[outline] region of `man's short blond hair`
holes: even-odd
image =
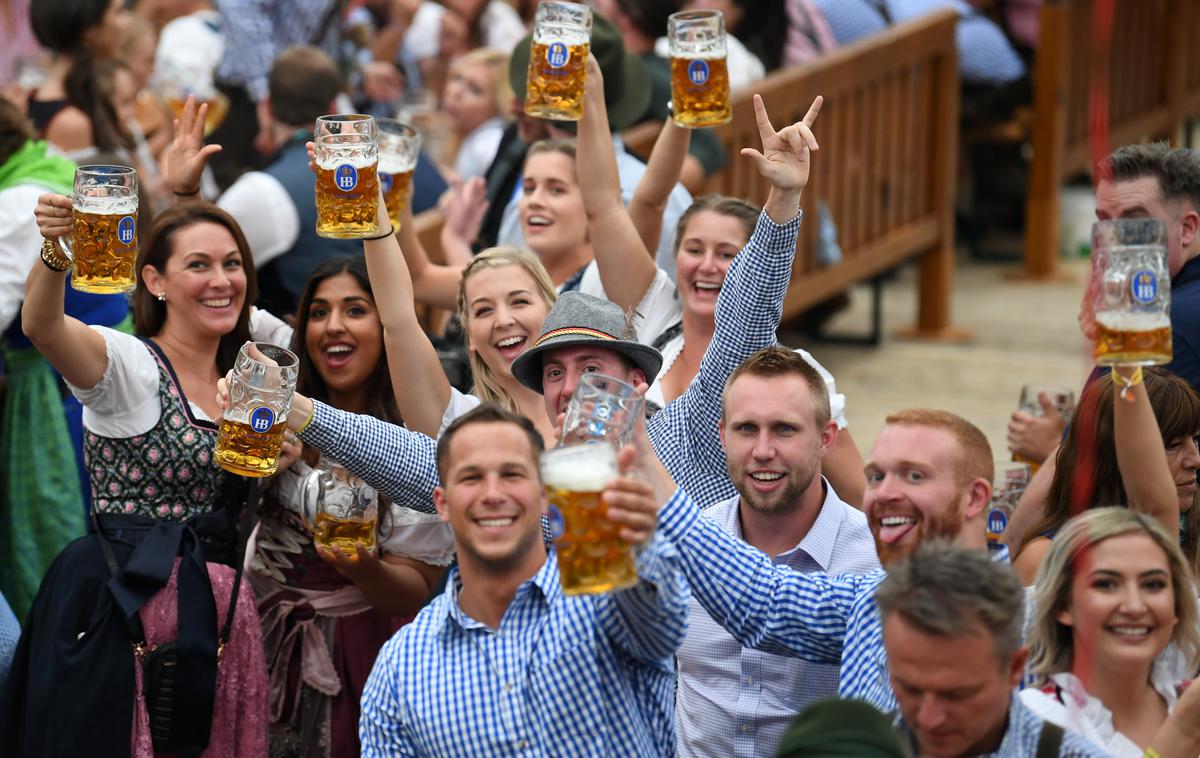
[[[978,427],[956,414],[934,409],[908,409],[888,416],[884,422],[889,425],[921,426],[944,430],[951,434],[957,443],[956,475],[962,485],[981,477],[991,483],[994,477],[994,465],[991,447],[986,437]]]

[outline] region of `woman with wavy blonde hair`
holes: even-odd
[[[1044,718],[1076,732],[1120,758],[1141,756],[1167,723],[1181,691],[1180,682],[1193,674],[1200,659],[1200,627],[1194,578],[1177,540],[1152,518],[1124,507],[1091,508],[1063,525],[1038,573],[1035,591],[1036,611],[1029,637],[1031,649],[1030,666],[1040,688],[1022,691],[1023,702]]]

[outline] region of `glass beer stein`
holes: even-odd
[[[555,0],[543,0],[536,9],[531,42],[526,95],[524,109],[528,115],[549,120],[576,121],[582,117],[584,87],[586,76],[586,58],[589,52],[592,21],[591,9],[585,5]]]
[[[409,204],[413,174],[416,166],[422,143],[420,132],[412,126],[393,119],[377,119],[379,156],[378,177],[383,189],[386,208],[394,230],[399,230],[404,209]]]
[[[631,546],[619,536],[619,527],[608,520],[601,497],[605,485],[618,475],[616,448],[611,444],[593,443],[547,450],[541,455],[540,468],[550,510],[551,528],[556,537],[555,543],[562,588],[565,594],[585,594],[605,592],[631,586],[638,581]]]
[[[1067,387],[1035,384],[1027,384],[1022,387],[1019,401],[1018,410],[1036,417],[1044,416],[1043,409],[1039,399],[1039,394],[1045,392],[1064,421],[1069,423],[1075,404],[1074,391]],[[1042,463],[1013,453],[1013,462],[1029,464],[1032,474],[1036,474]]]
[[[572,445],[604,440],[618,447],[631,441],[638,415],[644,412],[644,401],[633,386],[621,380],[598,373],[587,373],[582,376],[571,398],[565,413],[562,436],[562,445]]]
[[[338,550],[345,556],[356,556],[356,543],[361,543],[367,551],[374,552],[377,542],[378,494],[358,477],[341,467],[315,469],[304,478],[301,485],[301,502],[304,519],[313,531],[314,544],[319,547]]]
[[[317,119],[315,133],[317,234],[323,237],[339,239],[359,239],[376,235],[380,232],[377,219],[378,199],[378,167],[377,124],[372,116],[357,114],[324,115]]]
[[[237,354],[229,385],[229,403],[220,425],[214,458],[218,465],[230,472],[249,477],[264,477],[275,473],[298,374],[298,359],[291,351],[267,343],[246,343]]]
[[[997,542],[1005,530],[1012,513],[1032,478],[1031,466],[1023,462],[996,462],[995,467],[995,482],[987,516],[986,535],[989,542]]]
[[[123,166],[90,165],[78,167],[75,172],[72,200],[73,210],[73,232],[70,240],[60,236],[59,246],[73,264],[70,281],[73,288],[80,291],[104,294],[127,292],[135,289],[136,281],[134,269],[138,251],[137,227],[138,217],[138,183],[135,169]]]
[[[1166,228],[1161,221],[1141,218],[1101,221],[1093,225],[1093,274],[1098,284],[1094,306],[1097,337],[1093,356],[1099,365],[1133,364],[1156,365],[1170,363],[1173,354],[1170,318],[1170,281],[1167,260]]]
[[[710,127],[725,123],[731,119],[730,90],[726,58],[726,40],[723,13],[715,10],[696,10],[670,14],[668,21],[668,34],[671,69],[671,96],[675,123],[685,127]]]

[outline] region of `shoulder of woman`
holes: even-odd
[[[1035,538],[1017,553],[1012,563],[1014,569],[1025,584],[1032,584],[1035,576],[1051,546],[1052,542],[1048,537],[1040,536]]]

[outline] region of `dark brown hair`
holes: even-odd
[[[6,98],[0,97],[0,165],[4,164],[28,142],[36,138],[32,125],[18,107]]]
[[[305,45],[291,46],[281,52],[272,64],[268,80],[269,104],[276,120],[286,126],[312,128],[317,117],[326,114],[339,89],[339,73],[335,62],[320,49]]]
[[[328,398],[328,386],[318,370],[306,347],[306,334],[310,318],[311,306],[317,290],[324,281],[342,274],[349,274],[374,303],[374,298],[365,263],[361,256],[345,256],[326,260],[317,267],[309,277],[299,302],[291,348],[299,359],[297,391],[321,400]],[[386,359],[386,350],[381,350],[379,360],[366,381],[367,389],[367,414],[398,425],[404,423],[395,398]],[[382,345],[383,335],[380,325],[380,339]]]
[[[237,222],[228,213],[214,205],[204,202],[189,202],[170,207],[156,217],[139,251],[135,269],[137,285],[131,299],[135,330],[139,336],[154,337],[161,331],[167,315],[167,303],[157,300],[148,290],[142,274],[144,266],[151,265],[161,273],[165,273],[168,261],[174,253],[174,237],[180,231],[200,223],[212,223],[223,227],[231,233],[237,245],[246,279],[246,288],[243,305],[236,325],[232,331],[221,337],[217,355],[217,366],[221,374],[230,370],[242,345],[250,339],[249,317],[251,305],[257,297],[257,290],[254,263],[250,248]]]
[[[1167,201],[1187,200],[1194,210],[1200,211],[1200,158],[1194,150],[1186,148],[1172,148],[1165,142],[1126,145],[1116,149],[1099,164],[1098,172],[1101,177],[1116,182],[1132,181],[1144,177],[1156,178],[1163,199]]]
[[[676,226],[673,248],[676,255],[683,240],[687,225],[694,216],[703,211],[710,211],[736,219],[741,225],[747,241],[753,235],[761,211],[743,199],[713,193],[709,193],[696,198],[693,202],[681,215]]]
[[[1019,549],[1038,537],[1057,530],[1071,517],[1077,500],[1085,503],[1085,508],[1119,505],[1128,508],[1128,499],[1117,463],[1113,418],[1114,386],[1110,375],[1101,375],[1084,388],[1072,423],[1058,453],[1056,467],[1047,498],[1045,516],[1026,535]],[[1162,368],[1145,368],[1144,383],[1164,443],[1196,435],[1200,430],[1200,397],[1186,381]],[[1196,564],[1198,535],[1193,525],[1196,514],[1195,506],[1185,518],[1189,525],[1183,547],[1190,561]],[[1091,461],[1089,476],[1077,479],[1077,468],[1089,457]],[[1091,494],[1075,492],[1077,485],[1090,487]]]
[[[537,470],[537,460],[544,449],[544,443],[541,435],[531,421],[523,415],[506,409],[495,403],[488,402],[453,420],[438,439],[436,451],[436,461],[440,477],[444,482],[449,464],[449,450],[454,437],[464,428],[471,425],[487,423],[504,423],[511,424],[519,428],[529,440],[531,448],[535,470]]]

